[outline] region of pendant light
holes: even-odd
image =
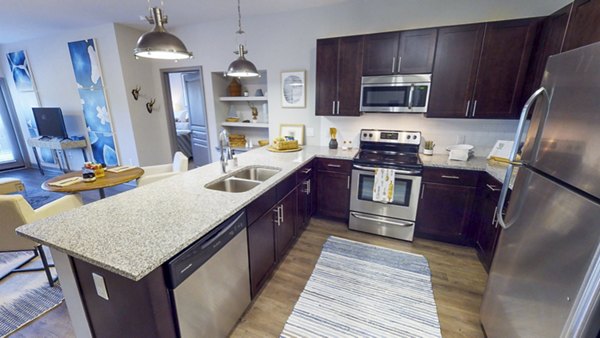
[[[172,60],[187,59],[192,57],[192,53],[188,51],[186,47],[182,41],[174,35],[167,32],[164,26],[167,22],[167,16],[163,16],[161,8],[157,7],[150,8],[152,16],[147,16],[146,18],[150,24],[154,24],[154,28],[152,31],[145,33],[138,39],[134,52],[135,58],[143,57],[143,58]]]
[[[229,65],[227,72],[227,76],[234,77],[254,77],[259,76],[256,66],[251,62],[246,59],[244,55],[247,53],[243,44],[239,43],[238,47],[238,51],[233,53],[239,55],[239,57]],[[240,0],[237,1],[238,17],[238,31],[235,33],[241,36],[245,33],[243,32],[241,24],[241,17]]]

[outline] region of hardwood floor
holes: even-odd
[[[284,325],[312,272],[325,241],[331,235],[390,248],[423,255],[428,259],[430,266],[435,300],[437,305],[443,337],[484,337],[479,322],[479,309],[487,275],[477,257],[474,249],[422,239],[416,239],[411,243],[348,230],[347,224],[327,219],[313,217],[310,224],[295,244],[272,277],[232,332],[231,337],[278,337]],[[65,305],[62,305],[18,332],[15,337],[73,337],[72,329],[66,323],[70,323]]]
[[[479,310],[482,296],[487,278],[487,274],[480,263],[473,248],[459,246],[421,239],[416,239],[411,243],[348,230],[346,224],[332,220],[313,217],[309,226],[303,233],[277,270],[233,331],[231,337],[275,337],[279,336],[317,261],[323,244],[330,235],[423,255],[428,259],[432,275],[432,283],[443,337],[484,337],[479,321]]]

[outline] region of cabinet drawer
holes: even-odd
[[[352,161],[346,160],[331,159],[323,158],[319,158],[317,161],[317,169],[320,171],[330,171],[343,173],[347,173],[351,172],[352,168]]]
[[[277,196],[277,187],[272,188],[253,201],[246,207],[247,221],[248,225],[250,225],[256,221],[260,217],[275,205],[278,201]]]
[[[479,176],[479,171],[460,170],[456,169],[438,168],[431,168],[425,167],[423,174],[423,182],[446,184],[465,186],[472,186],[476,188]]]
[[[299,184],[305,180],[311,177],[314,170],[313,167],[313,163],[311,160],[311,162],[307,164],[300,169],[296,172],[296,184]]]
[[[489,196],[497,200],[499,198],[502,187],[502,183],[489,174],[488,173],[484,173],[481,178],[480,185],[481,190],[485,196]]]
[[[283,181],[278,184],[276,188],[277,194],[277,201],[281,200],[286,196],[295,188],[296,184],[296,176],[293,174],[284,179]]]

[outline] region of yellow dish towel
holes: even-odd
[[[373,201],[378,202],[385,203],[389,203],[393,202],[394,192],[395,172],[393,169],[377,168],[376,167],[373,188]]]

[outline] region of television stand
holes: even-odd
[[[75,140],[54,138],[42,137],[36,138],[30,138],[27,140],[27,144],[32,147],[34,154],[40,173],[44,176],[44,172],[41,165],[41,161],[36,148],[44,148],[52,150],[54,158],[63,172],[67,172],[71,171],[65,151],[67,149],[81,149],[85,162],[89,161],[86,151],[87,147],[87,143],[85,139],[79,140]],[[62,163],[60,158],[58,155],[59,151],[62,155]],[[62,166],[64,161],[64,167]]]

